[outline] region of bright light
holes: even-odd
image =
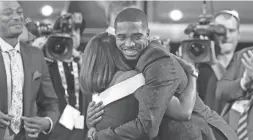
[[[179,10],[172,10],[170,13],[170,18],[175,21],[177,21],[181,19],[182,19],[183,15],[181,11]]]
[[[50,5],[46,5],[41,8],[41,13],[45,16],[49,16],[53,13],[53,9]]]

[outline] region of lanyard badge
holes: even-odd
[[[75,91],[74,89],[76,99],[76,103],[75,108],[78,109],[79,109],[79,87],[80,89],[78,78],[79,77],[78,66],[76,62],[72,61],[73,72],[74,78],[74,85]],[[69,103],[69,95],[67,90],[68,88],[67,82],[64,69],[63,64],[63,62],[59,61],[57,61],[59,72],[61,79],[62,85],[65,91],[65,95],[64,96],[67,103],[68,105]]]

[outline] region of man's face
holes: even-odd
[[[218,18],[217,16],[214,22],[216,24],[220,24],[225,26],[227,30],[226,39],[228,39],[224,42],[226,43],[222,43],[220,44],[221,50],[221,54],[225,54],[230,53],[234,51],[235,51],[237,45],[240,37],[239,32],[239,28],[238,30],[237,24],[238,24],[236,19],[234,17],[227,19],[222,16],[218,16]]]
[[[2,33],[3,36],[8,37],[17,37],[22,33],[24,20],[23,11],[23,10],[20,6],[16,1],[6,1],[4,2],[0,2],[0,29]]]
[[[148,29],[143,27],[141,22],[118,22],[116,26],[116,43],[118,48],[122,53],[127,60],[137,60],[142,51],[146,48],[148,40]]]

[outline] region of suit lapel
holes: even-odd
[[[2,54],[0,51],[0,88],[1,92],[0,97],[0,111],[1,111],[6,114],[7,114],[8,110],[8,99],[7,84],[7,80],[5,66]],[[5,131],[5,129],[1,128],[0,129],[0,139],[4,139]]]
[[[0,104],[0,109],[3,113],[7,113],[8,109],[7,104],[8,99],[6,98],[8,97],[7,94],[8,96],[7,89],[7,80],[5,67],[3,57],[1,52],[0,55],[0,87],[1,91],[0,100],[1,101]]]
[[[30,113],[31,104],[30,100],[32,96],[31,95],[31,73],[30,68],[32,68],[28,65],[30,65],[29,54],[27,47],[27,46],[24,45],[26,44],[20,43],[20,46],[21,54],[23,62],[24,75],[24,79],[23,96],[23,103],[24,115],[29,117]]]

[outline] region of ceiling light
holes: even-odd
[[[52,6],[48,5],[46,5],[41,8],[41,13],[45,16],[49,16],[53,13],[53,9]]]
[[[174,10],[172,10],[169,15],[171,19],[175,21],[180,21],[178,20],[182,19],[183,15],[181,11],[176,9]]]

